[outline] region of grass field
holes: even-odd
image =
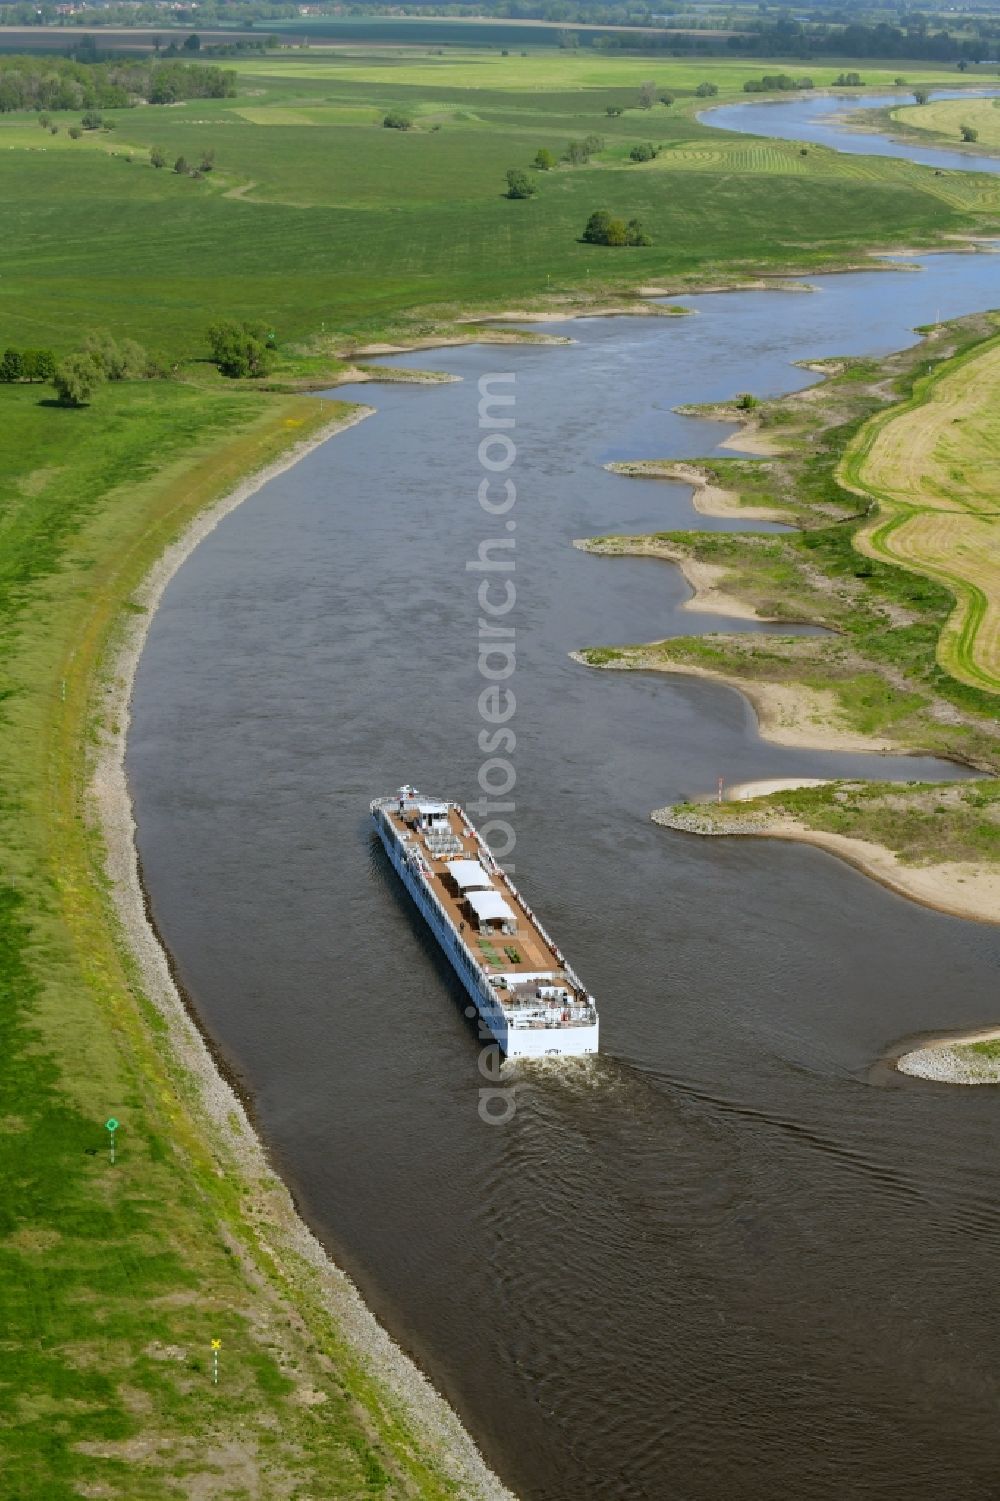
[[[878,520],[855,534],[858,547],[871,556],[893,561],[944,583],[956,597],[956,608],[939,636],[938,659],[949,672],[975,686],[1000,693],[1000,491],[996,482],[1000,465],[1000,340],[1000,336],[943,364],[918,384],[904,408],[874,417],[844,456],[844,480],[878,500]]]
[[[343,1345],[337,1327],[312,1301],[296,1258],[269,1259],[260,1244],[267,1203],[248,1215],[250,1186],[237,1169],[228,1144],[197,1118],[188,1077],[171,1059],[163,1028],[138,990],[133,965],[116,940],[101,872],[101,850],[83,815],[87,752],[96,732],[92,697],[97,665],[120,611],[165,544],[199,507],[332,415],[330,405],[307,397],[260,397],[164,382],[105,387],[90,410],[61,411],[39,404],[37,389],[3,390],[5,439],[0,456],[0,627],[4,647],[0,736],[2,886],[0,890],[0,1169],[5,1187],[0,1212],[0,1394],[0,1495],[25,1501],[66,1501],[83,1496],[149,1501],[170,1497],[447,1496],[452,1492],[396,1411]],[[210,1338],[223,1339],[223,1381],[212,1386]],[[119,1119],[117,1164],[110,1167],[104,1121]]]
[[[50,136],[31,116],[0,115],[0,195],[7,206],[0,297],[0,343],[70,346],[94,326],[130,335],[175,360],[199,354],[207,322],[219,315],[261,316],[290,344],[325,330],[358,340],[417,331],[428,321],[563,294],[592,296],[656,280],[678,286],[788,268],[844,264],[870,244],[928,243],[949,232],[993,227],[1000,219],[1000,183],[988,177],[934,173],[906,163],[748,140],[697,124],[693,91],[702,78],[717,82],[723,99],[765,67],[726,59],[692,62],[566,54],[552,50],[505,58],[493,53],[406,56],[289,54],[238,62],[239,97],[114,112],[114,130],[68,139],[72,115],[55,116],[60,133]],[[538,194],[526,203],[503,197],[507,167],[528,164],[543,145],[560,156],[569,139],[604,136],[607,146],[586,166],[537,174]],[[621,252],[579,243],[581,227],[596,206],[645,221],[655,244]],[[216,170],[201,181],[150,167],[147,153],[154,144],[172,161],[214,149]],[[678,94],[674,107],[637,108],[637,87],[647,77]],[[650,139],[665,148],[648,167],[628,162],[629,146]],[[379,123],[389,107],[402,108],[415,120],[411,132],[388,131]],[[883,86],[888,70],[864,69],[865,79]],[[818,83],[836,76],[833,65],[811,70]],[[943,70],[925,70],[912,76],[945,79]],[[626,107],[620,119],[607,116],[608,104]]]
[[[967,100],[940,100],[928,104],[897,109],[891,112],[891,121],[908,129],[931,134],[955,144],[961,144],[961,125],[968,124],[978,131],[978,142],[969,149],[974,151],[977,146],[991,150],[1000,149],[1000,99],[971,98]]]

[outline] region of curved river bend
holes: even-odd
[[[651,826],[650,809],[728,779],[801,773],[935,774],[935,764],[797,752],[765,744],[741,695],[695,680],[595,673],[568,660],[571,648],[722,626],[678,608],[689,592],[674,569],[654,561],[589,557],[569,545],[587,533],[697,524],[686,487],[615,478],[600,467],[608,458],[705,454],[724,430],[671,414],[674,404],[785,390],[809,381],[792,359],[901,347],[916,323],[996,304],[998,263],[991,256],[930,256],[923,273],[819,277],[815,296],[777,292],[694,298],[697,318],[570,323],[573,348],[459,349],[407,360],[462,376],[458,385],[359,389],[378,414],[318,450],[226,518],[176,575],[155,618],[136,684],[128,757],[144,872],[156,919],[201,1017],[253,1096],[260,1127],[305,1213],[382,1318],[456,1406],[496,1467],[526,1501],[760,1498],[956,1501],[995,1493],[1000,1317],[992,1291],[1000,1242],[996,1094],[868,1083],[869,1065],[894,1038],[925,1029],[996,1021],[1000,933],[912,906],[812,848],[693,839]],[[458,988],[368,832],[367,800],[409,778],[428,791],[473,798],[479,764],[476,578],[464,568],[489,530],[477,502],[477,376],[502,369],[517,374],[517,878],[601,1002],[603,1054],[597,1062],[517,1074],[516,1115],[502,1128],[479,1120],[478,1048]]]
[[[893,156],[938,169],[1000,173],[1000,157],[921,144],[917,138],[898,139],[874,130],[850,128],[850,117],[859,112],[912,104],[912,95],[902,90],[886,94],[849,95],[821,93],[793,99],[731,104],[705,111],[699,117],[702,123],[732,131],[780,139],[808,142],[828,146],[849,154]],[[997,89],[942,90],[931,91],[929,98],[933,101],[971,97],[996,97]]]

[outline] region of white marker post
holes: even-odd
[[[110,1117],[106,1123],[106,1128],[110,1134],[110,1164],[115,1165],[115,1134],[119,1127],[119,1123],[114,1117]]]
[[[213,1384],[218,1384],[219,1378],[219,1352],[222,1343],[221,1339],[212,1339],[211,1343],[212,1357],[212,1378]]]

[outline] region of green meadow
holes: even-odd
[[[176,359],[198,354],[207,322],[219,315],[260,316],[288,343],[323,330],[361,339],[449,318],[560,293],[593,295],[655,281],[673,285],[844,263],[868,245],[928,242],[945,233],[981,229],[1000,217],[1000,184],[991,178],[932,172],[903,163],[736,137],[697,123],[695,89],[704,80],[717,83],[720,99],[742,97],[742,83],[766,66],[726,60],[689,62],[540,52],[505,58],[496,53],[393,57],[308,53],[238,62],[238,97],[113,112],[114,129],[68,138],[73,116],[55,117],[55,137],[26,115],[0,115],[0,193],[7,208],[0,296],[0,342],[68,347],[91,327],[109,327]],[[538,195],[522,203],[503,197],[507,167],[528,165],[541,146],[561,155],[568,141],[593,134],[606,143],[587,165],[536,174]],[[655,244],[623,251],[580,244],[581,228],[595,207],[643,220]],[[195,164],[204,150],[215,151],[215,170],[200,181],[169,170],[178,155]],[[646,78],[676,95],[673,107],[637,108],[638,87]],[[629,147],[646,140],[664,148],[653,163],[629,163]],[[391,107],[412,117],[411,131],[385,130],[380,121]],[[909,70],[910,81],[956,78],[939,70]],[[885,86],[895,74],[866,68],[865,82]],[[148,164],[150,147],[162,149],[169,167],[157,171]],[[817,87],[833,80],[838,67],[811,69]]]

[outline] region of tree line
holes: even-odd
[[[163,105],[185,99],[231,97],[236,93],[236,72],[178,61],[132,60],[87,64],[64,58],[13,55],[0,57],[0,113],[18,110],[74,110],[125,108],[144,102]]]

